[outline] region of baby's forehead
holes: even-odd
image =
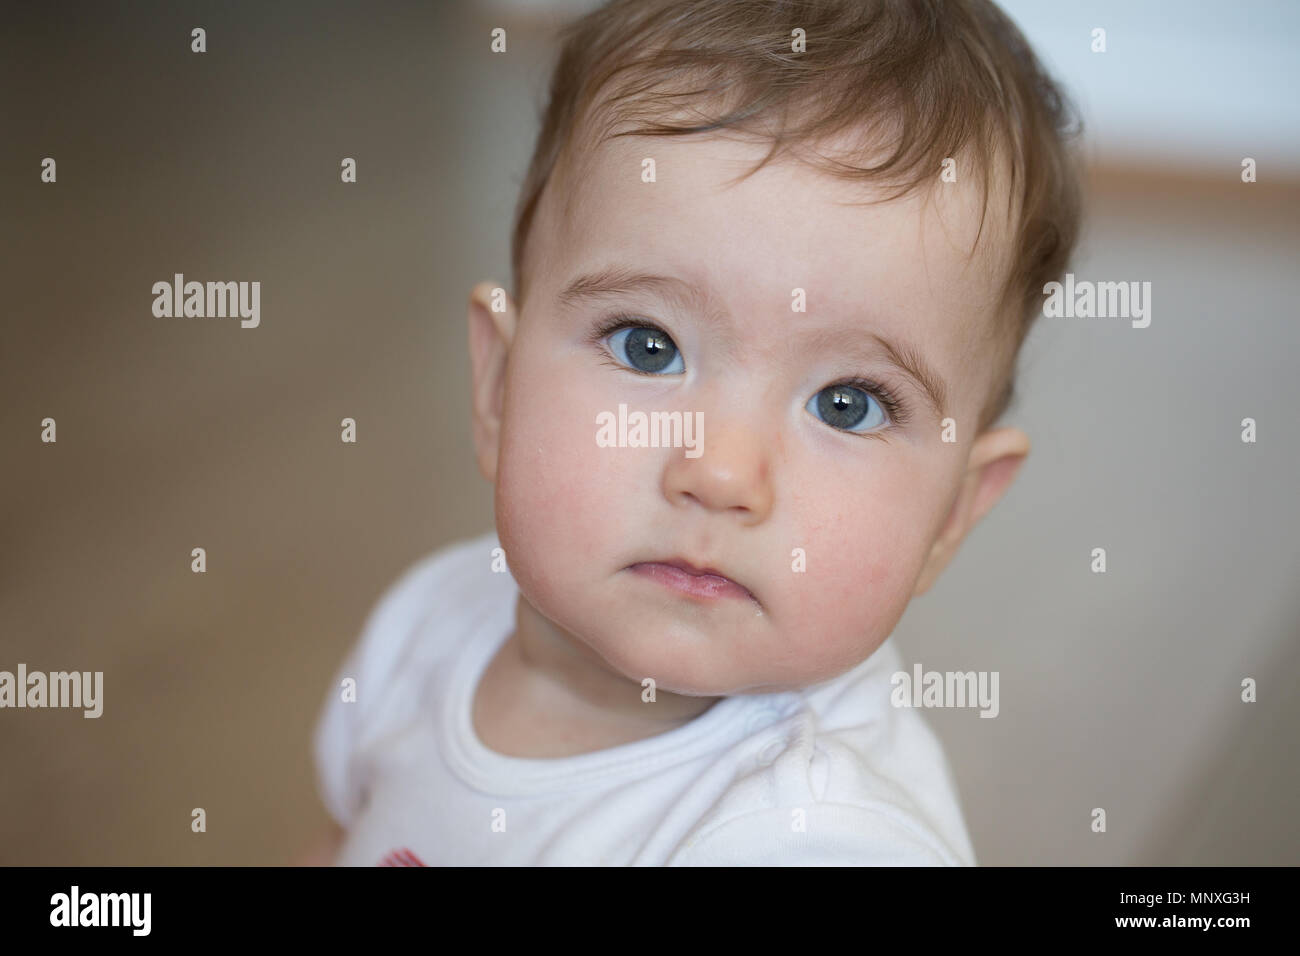
[[[905,191],[883,178],[835,176],[818,163],[833,159],[846,166],[867,164],[879,156],[835,141],[785,154],[757,168],[771,147],[768,143],[725,133],[683,136],[628,136],[603,139],[566,166],[570,173],[556,178],[557,199],[578,233],[614,219],[649,220],[662,224],[703,203],[709,210],[729,213],[736,227],[779,218],[786,226],[780,231],[794,240],[800,238],[799,219],[832,220],[837,232],[848,234],[856,220],[863,234],[886,226],[907,230],[902,239],[923,241],[932,255],[947,246],[967,260],[983,256],[991,268],[1004,264],[1010,245],[1009,188],[999,165],[989,166],[989,182],[984,181],[985,169],[969,154],[950,158],[932,177]],[[934,227],[941,232],[932,238],[926,233]]]
[[[977,170],[954,163],[955,181],[937,171],[933,182],[894,197],[886,184],[841,179],[799,157],[783,157],[753,171],[769,147],[730,136],[648,137],[609,138],[586,152],[549,198],[557,227],[549,231],[546,252],[553,274],[611,258],[616,251],[632,267],[649,260],[711,266],[719,281],[783,290],[786,300],[800,287],[813,305],[846,309],[861,305],[907,310],[924,301],[952,314],[992,309],[1012,257],[1005,194],[994,180],[986,200]]]

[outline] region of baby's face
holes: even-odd
[[[939,184],[928,205],[924,193],[878,205],[849,205],[873,194],[800,164],[772,164],[737,185],[727,185],[764,151],[735,141],[661,138],[608,143],[566,196],[547,191],[536,220],[527,299],[509,346],[496,469],[497,530],[523,596],[550,624],[584,643],[613,669],[636,683],[649,676],[664,690],[695,696],[792,689],[834,677],[862,661],[890,634],[913,594],[962,481],[982,400],[989,391],[989,331],[997,263],[968,259],[979,215],[974,184]],[[677,412],[703,424],[699,448],[610,446],[599,441],[602,416],[618,419],[620,403],[631,413]],[[669,563],[713,570],[733,583],[671,571]],[[657,182],[641,181],[645,157],[655,159]],[[954,419],[956,443],[942,441],[944,418]],[[622,291],[596,287],[616,274],[624,279]]]

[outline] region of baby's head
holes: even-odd
[[[704,696],[792,689],[832,678],[863,661],[888,637],[912,597],[928,589],[969,531],[1008,488],[1029,448],[1022,431],[994,426],[1009,402],[1016,355],[1041,301],[1039,290],[1065,270],[1078,227],[1078,192],[1061,99],[1010,21],[982,0],[775,2],[745,0],[618,0],[570,26],[521,198],[513,241],[514,297],[477,285],[470,303],[475,439],[481,470],[495,483],[497,532],[529,612],[633,682],[652,677],[661,690]],[[618,419],[671,411],[703,432],[630,433],[621,447]],[[734,583],[672,571],[672,563],[715,572]]]

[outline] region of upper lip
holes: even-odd
[[[678,558],[654,562],[675,567],[693,574],[700,575],[712,575],[722,577],[731,580],[729,576],[711,567],[699,567],[684,559]]]

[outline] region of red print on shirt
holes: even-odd
[[[399,848],[388,853],[378,865],[388,867],[398,866],[415,867],[427,867],[428,865],[421,860],[409,848]]]

